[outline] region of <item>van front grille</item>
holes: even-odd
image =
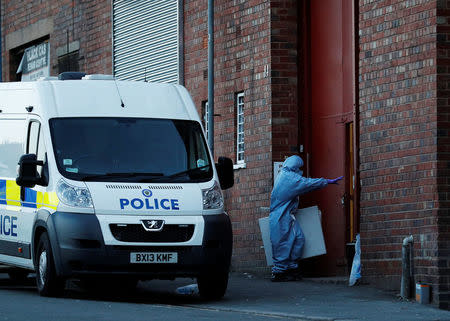
[[[184,188],[180,185],[149,185],[148,188],[151,189],[161,189],[166,190],[164,189],[173,190],[181,190]]]
[[[161,231],[146,231],[141,224],[110,224],[110,229],[112,234],[116,240],[124,242],[141,242],[139,243],[152,242],[162,243],[169,242],[188,242],[192,237],[196,226],[192,224],[168,224],[164,225]]]
[[[119,185],[107,184],[106,187],[108,189],[138,189],[138,190],[142,189],[142,187],[138,185]]]
[[[139,185],[135,185],[115,184],[107,184],[106,187],[108,189],[118,189],[139,190],[143,189],[143,187]],[[146,188],[153,190],[182,190],[184,186],[178,185],[150,185]]]

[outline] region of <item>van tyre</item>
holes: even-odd
[[[198,287],[200,296],[204,299],[209,300],[216,300],[221,299],[224,295],[227,289],[228,281],[228,271],[226,272],[220,272],[202,275],[197,278]]]
[[[38,291],[41,296],[57,296],[61,295],[64,289],[64,280],[57,277],[55,267],[52,250],[48,236],[46,233],[43,233],[40,238],[37,249],[35,262],[36,278],[37,287]]]

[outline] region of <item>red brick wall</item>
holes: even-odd
[[[450,309],[450,199],[449,195],[450,189],[450,138],[450,114],[449,110],[450,104],[450,63],[449,59],[450,55],[450,3],[447,1],[437,1],[437,15],[436,19],[437,27],[437,68],[438,72],[437,77],[437,117],[438,131],[437,135],[438,147],[438,163],[437,170],[439,179],[437,187],[439,195],[439,201],[440,207],[437,220],[439,233],[438,238],[438,252],[437,271],[439,275],[438,281],[439,283],[437,291],[439,296],[439,305],[441,308]]]
[[[80,27],[79,38],[83,51],[80,50],[80,56],[84,55],[85,60],[80,62],[80,69],[90,74],[98,73],[103,74],[112,74],[112,19],[111,15],[112,11],[111,5],[113,1],[104,0],[99,1],[76,1],[77,7],[81,10],[75,10]],[[77,32],[75,32],[75,40],[77,40]]]
[[[235,185],[232,189],[225,191],[226,207],[232,221],[234,237],[232,268],[242,270],[265,269],[265,259],[259,231],[258,218],[269,214],[263,209],[268,207],[272,183],[271,124],[271,100],[270,75],[263,72],[270,69],[271,58],[270,53],[270,29],[269,2],[260,0],[244,1],[235,1],[217,0],[215,4],[215,109],[214,113],[219,115],[215,117],[215,157],[224,156],[232,158],[236,163],[236,133],[235,94],[244,91],[245,141],[245,158],[246,168],[235,170]],[[207,0],[187,0],[185,4],[185,44],[185,85],[191,94],[200,113],[201,103],[208,99],[207,86]]]
[[[448,134],[444,127],[448,127],[448,119],[444,109],[439,96],[446,96],[443,89],[437,97],[436,73],[440,66],[436,66],[436,0],[417,0],[413,1],[399,0],[360,0],[359,25],[360,29],[359,86],[361,209],[361,229],[363,276],[380,285],[400,289],[402,239],[410,234],[414,235],[414,260],[416,280],[431,284],[434,303],[444,306],[442,300],[448,300],[448,219],[445,226],[438,227],[444,215],[448,215],[448,204],[441,201],[447,199],[449,173],[445,151],[448,143]],[[443,241],[444,235],[438,233],[440,228],[447,231],[447,241]],[[438,257],[447,246],[446,260]],[[439,83],[439,88],[447,85]]]
[[[271,66],[272,98],[272,139],[273,149],[272,156],[274,161],[283,161],[285,157],[299,152],[298,130],[299,122],[298,89],[299,85],[298,76],[298,69],[299,55],[297,51],[298,39],[298,14],[297,1],[289,0],[281,1],[271,1],[271,46],[272,62]]]
[[[51,65],[50,74],[56,76],[58,72],[58,63],[56,53],[56,48],[66,45],[67,41],[67,30],[69,35],[69,42],[80,41],[79,58],[80,70],[89,73],[101,73],[112,74],[111,1],[102,0],[93,2],[76,0],[68,0],[54,1],[46,0],[37,2],[29,0],[22,1],[2,1],[2,43],[4,55],[3,66],[3,81],[9,81],[9,66],[10,52],[5,52],[5,36],[46,18],[53,18],[53,33],[49,34]]]

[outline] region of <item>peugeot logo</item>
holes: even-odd
[[[145,230],[148,231],[161,231],[164,225],[164,220],[141,220],[141,223]]]

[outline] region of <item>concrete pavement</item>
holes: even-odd
[[[403,301],[398,298],[398,291],[394,292],[379,290],[367,285],[350,287],[342,283],[343,279],[307,279],[297,282],[273,283],[267,278],[238,273],[231,274],[227,293],[222,300],[210,302],[202,300],[198,295],[183,295],[175,293],[178,287],[195,283],[193,279],[177,279],[173,281],[156,280],[140,282],[136,290],[130,293],[119,291],[103,294],[89,293],[72,285],[61,299],[41,298],[37,293],[34,279],[30,278],[24,285],[12,285],[6,274],[0,273],[1,288],[7,295],[2,301],[2,309],[0,309],[0,318],[6,307],[17,303],[7,301],[9,295],[25,296],[38,311],[50,309],[46,304],[66,305],[76,304],[88,309],[87,304],[92,310],[85,311],[95,314],[105,305],[115,307],[127,315],[127,310],[138,321],[140,314],[161,306],[165,312],[167,307],[180,308],[187,308],[186,312],[175,310],[174,314],[166,315],[163,319],[172,320],[180,320],[180,315],[185,315],[185,319],[189,319],[188,315],[197,314],[204,319],[218,320],[227,318],[245,320],[291,319],[301,320],[352,321],[358,320],[373,321],[387,320],[391,321],[413,321],[450,320],[450,311],[441,310],[429,305]],[[12,307],[11,313],[17,320],[21,319],[16,309]],[[114,320],[130,319],[115,314]],[[100,302],[91,307],[90,302]],[[79,320],[87,319],[80,314]]]
[[[323,320],[332,321],[360,320],[377,321],[383,320],[402,321],[450,320],[450,311],[441,310],[429,305],[418,304],[414,301],[406,302],[398,298],[397,293],[379,290],[367,285],[362,285],[351,287],[344,284],[326,283],[328,279],[305,279],[299,282],[272,283],[268,278],[256,277],[249,274],[233,273],[230,278],[229,287],[223,300],[214,302],[204,302],[197,295],[192,295],[179,302],[180,305],[196,308],[211,309],[221,311],[235,311],[264,316],[268,315],[291,318],[299,320]],[[151,287],[152,291],[175,291],[177,287],[196,282],[190,279],[178,279],[174,281],[157,281],[141,282],[140,287]]]

